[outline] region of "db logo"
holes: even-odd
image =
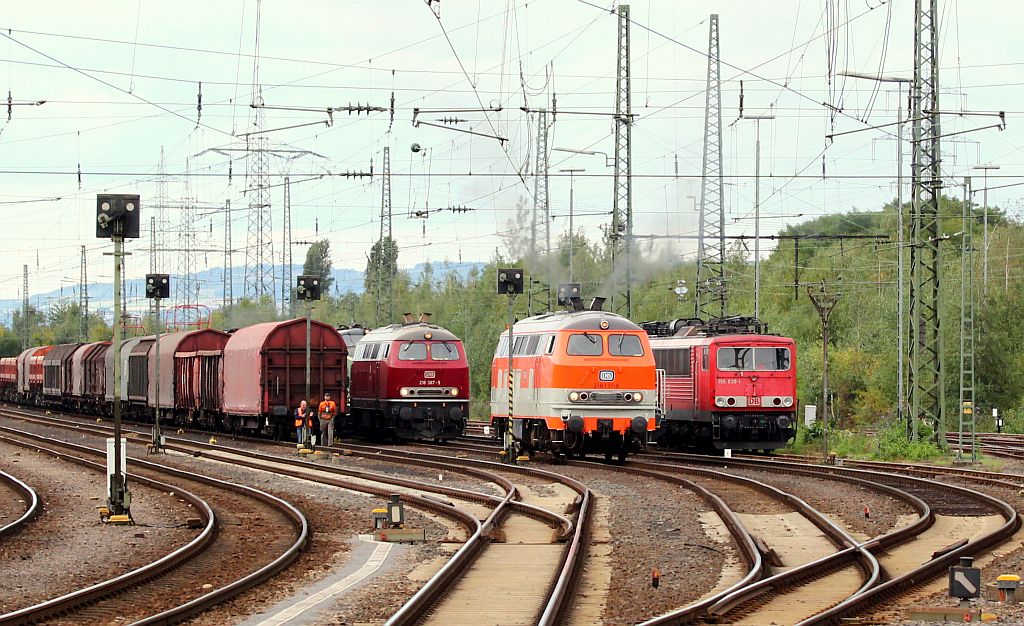
[[[435,371],[427,370],[428,371],[424,371],[424,378],[429,379],[434,379],[436,376]]]
[[[613,381],[615,377],[614,371],[610,370],[601,370],[599,373],[599,377],[600,381],[607,382]]]

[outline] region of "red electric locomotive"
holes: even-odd
[[[462,435],[469,408],[469,366],[461,340],[446,329],[429,323],[429,314],[423,313],[417,323],[409,313],[402,324],[393,324],[367,332],[356,344],[351,371],[350,410],[348,425],[352,429],[378,435],[384,434],[401,439],[431,439],[444,441]]]
[[[785,446],[795,434],[796,394],[796,349],[793,339],[767,334],[767,325],[753,318],[735,317],[704,321],[697,319],[679,319],[666,322],[649,322],[642,325],[649,335],[658,373],[658,393],[662,416],[658,437],[659,443],[717,449],[773,449]]]

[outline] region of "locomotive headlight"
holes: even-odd
[[[642,401],[644,397],[642,392],[635,392],[633,395],[633,400],[636,402],[640,402]]]
[[[568,394],[569,401],[575,402],[579,400],[579,393],[575,391],[573,391]]]
[[[784,406],[789,407],[793,406],[793,399],[794,398],[786,396],[788,397],[784,397],[783,402]]]
[[[454,397],[458,395],[458,388],[453,387],[451,388],[450,389],[450,395]]]
[[[410,395],[410,389],[405,387],[404,387],[400,389],[400,395],[404,397],[406,397]]]
[[[724,407],[726,404],[726,397],[716,396],[715,401],[715,405],[719,407]]]

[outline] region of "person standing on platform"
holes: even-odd
[[[333,445],[334,441],[334,418],[337,412],[337,407],[330,394],[325,393],[323,402],[320,403],[318,412],[320,428],[321,445]]]

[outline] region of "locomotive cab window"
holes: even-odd
[[[405,361],[427,360],[427,344],[419,342],[403,342],[400,347],[398,353],[398,359]]]
[[[735,346],[719,348],[716,355],[718,370],[747,371],[787,371],[790,367],[790,352],[788,348],[766,347],[746,347]]]
[[[448,342],[435,342],[430,345],[431,359],[439,361],[459,360],[459,350],[456,344]]]
[[[496,357],[503,357],[508,356],[508,336],[506,335],[501,338],[498,346],[496,352]]]
[[[586,333],[579,333],[570,335],[567,347],[567,354],[573,356],[599,356],[603,354],[603,339],[601,335]]]
[[[616,356],[643,356],[644,352],[642,344],[639,337],[635,335],[619,334],[613,334],[608,336],[608,349],[609,355]]]

